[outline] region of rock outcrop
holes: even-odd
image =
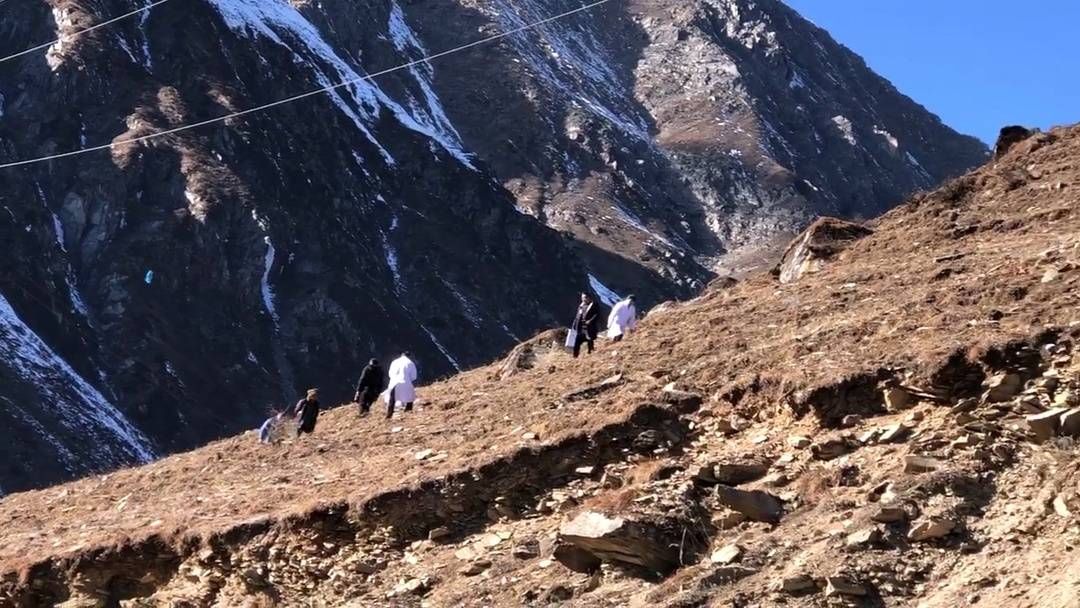
[[[782,256],[778,265],[773,271],[782,283],[793,283],[804,275],[818,271],[831,259],[848,247],[851,243],[872,233],[870,229],[862,225],[833,218],[819,218],[792,242]]]
[[[668,574],[680,566],[679,539],[670,537],[663,524],[655,521],[626,519],[619,517],[611,517],[589,510],[572,520],[560,528],[559,539],[595,556],[598,560],[636,567],[659,574]]]

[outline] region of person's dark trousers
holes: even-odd
[[[367,415],[378,396],[378,393],[368,392],[361,393],[360,404],[360,415]]]
[[[389,402],[387,408],[387,419],[392,418],[396,402],[395,389],[391,389],[389,395]],[[413,402],[404,403],[404,412],[411,412],[413,408]]]
[[[573,353],[574,359],[579,357],[582,344],[587,344],[587,352],[591,354],[594,349],[594,340],[583,333],[579,333],[575,342]]]

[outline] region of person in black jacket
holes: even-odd
[[[587,344],[588,353],[592,353],[594,349],[594,343],[599,331],[599,307],[590,294],[582,293],[580,303],[571,328],[578,333],[573,348],[573,355],[576,359],[579,355],[582,344]]]
[[[369,414],[372,404],[377,400],[380,393],[386,388],[386,384],[382,368],[376,359],[371,359],[367,366],[363,369],[355,390],[354,401],[358,403],[360,408],[360,416],[365,416]]]
[[[320,404],[318,400],[318,389],[309,389],[305,398],[300,400],[295,407],[293,413],[294,417],[298,420],[298,427],[297,436],[313,433],[316,425],[320,409]]]

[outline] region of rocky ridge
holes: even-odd
[[[559,336],[543,337],[508,361],[425,387],[419,413],[387,423],[357,417],[352,407],[330,412],[315,436],[273,447],[256,445],[250,434],[150,465],[0,500],[0,599],[17,606],[312,605],[341,606],[559,605],[590,606],[823,605],[896,606],[983,604],[1054,608],[1074,605],[1080,492],[1076,429],[1080,389],[1080,320],[1076,316],[1080,265],[1079,170],[1080,127],[1029,136],[994,163],[885,215],[814,271],[785,284],[765,273],[736,285],[718,284],[697,300],[653,309],[632,339],[577,362],[548,345]]]

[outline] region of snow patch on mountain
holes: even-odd
[[[270,276],[275,260],[276,251],[269,236],[263,237],[267,247],[264,257],[264,271],[261,280],[260,289],[265,309],[270,316],[276,328],[279,323],[279,318],[275,303],[275,298],[273,289],[270,283]]]
[[[677,247],[668,238],[649,229],[641,219],[623,206],[617,203],[612,205],[618,220],[631,227],[646,234],[651,238],[673,248]]]
[[[366,76],[362,76],[328,44],[316,27],[295,8],[282,0],[212,0],[230,28],[249,37],[262,36],[291,51],[296,62],[311,68],[320,86],[334,89],[327,92],[331,100],[378,149],[386,162],[392,165],[397,163],[390,154],[376,139],[370,128],[377,120],[383,107],[389,109],[402,125],[432,139],[464,165],[475,168],[430,84],[432,69],[429,65],[412,66],[411,71],[423,92],[426,108],[422,109],[411,99],[411,112],[392,99]],[[395,5],[392,9],[389,24],[393,41],[403,51],[408,48],[422,51],[419,41],[408,27],[400,8]],[[337,91],[347,91],[352,103],[348,103]],[[327,75],[325,68],[332,70],[333,78]]]
[[[391,223],[388,231],[380,231],[380,234],[385,255],[385,260],[393,278],[394,286],[394,290],[399,296],[404,292],[404,282],[400,270],[399,257],[397,252],[390,240],[390,237],[397,228],[400,223],[396,214],[391,217]]]
[[[425,325],[421,324],[420,327],[428,336],[434,345],[453,367],[460,372],[462,368],[455,358],[451,355],[447,349],[430,330]]]
[[[933,178],[925,168],[919,161],[910,151],[905,151],[905,157],[907,161],[918,173],[926,183],[932,183]]]
[[[211,0],[229,28],[234,31],[252,38],[261,36],[291,51],[295,62],[312,68],[316,80],[321,87],[331,87],[347,81],[351,84],[326,92],[331,100],[354,124],[358,129],[379,151],[388,164],[395,164],[394,159],[376,139],[367,124],[378,117],[379,107],[375,87],[364,80],[327,44],[317,29],[292,6],[282,0]],[[329,78],[318,62],[327,65],[336,72],[336,79]],[[346,91],[352,100],[352,106],[339,94],[340,89]]]
[[[142,35],[142,42],[141,46],[142,56],[142,64],[149,72],[153,72],[152,57],[150,47],[150,38],[147,29],[147,24],[150,17],[150,10],[140,14],[139,19],[139,28]],[[146,0],[144,6],[149,6],[154,0]]]
[[[73,308],[76,312],[89,321],[89,310],[78,288],[70,268],[67,276],[64,278],[69,292]]]
[[[596,277],[590,273],[588,276],[590,287],[603,303],[609,307],[622,300],[622,297],[606,286]]]
[[[83,378],[18,317],[6,298],[0,295],[0,357],[15,373],[33,386],[43,402],[52,407],[62,424],[72,432],[95,438],[95,461],[103,465],[114,465],[118,462],[147,462],[155,457],[149,442],[100,392]]]
[[[795,69],[792,74],[791,78],[788,85],[790,89],[804,89],[808,88],[807,84],[805,80],[799,70]]]
[[[899,148],[899,140],[889,132],[876,125],[873,130],[874,133],[884,138],[888,145],[894,150]]]
[[[433,88],[434,69],[428,61],[412,65],[408,68],[420,89],[424,99],[424,108],[415,100],[410,98],[409,103],[411,112],[407,115],[418,124],[410,128],[418,130],[439,142],[441,146],[466,166],[475,170],[472,160],[464,150],[461,137],[448,117],[442,104]],[[407,23],[401,7],[396,2],[391,5],[388,27],[392,42],[397,50],[409,56],[411,50],[417,59],[427,55],[427,51]],[[392,107],[397,106],[395,102]]]
[[[844,140],[853,146],[857,146],[858,143],[855,137],[853,126],[850,120],[846,117],[842,115],[837,115],[832,118],[832,121],[839,131]]]
[[[481,329],[481,317],[477,305],[466,296],[454,285],[441,277],[439,278],[458,302],[464,315],[475,329]]]
[[[176,381],[178,385],[182,388],[186,388],[185,384],[176,371],[174,367],[170,361],[166,360],[164,363],[164,368],[166,373]]]
[[[635,108],[627,104],[616,107],[617,101],[634,98],[609,62],[602,46],[581,22],[591,18],[585,13],[535,30],[518,34],[508,38],[520,55],[539,76],[563,95],[628,135],[651,145],[648,123]],[[511,2],[500,0],[494,4],[493,17],[505,31],[521,28],[550,16],[550,8],[534,0],[518,0]]]
[[[64,241],[65,241],[65,236],[62,224],[58,216],[54,213],[52,213],[53,226],[54,230],[54,234],[57,244],[61,251],[66,253],[67,251]]]

